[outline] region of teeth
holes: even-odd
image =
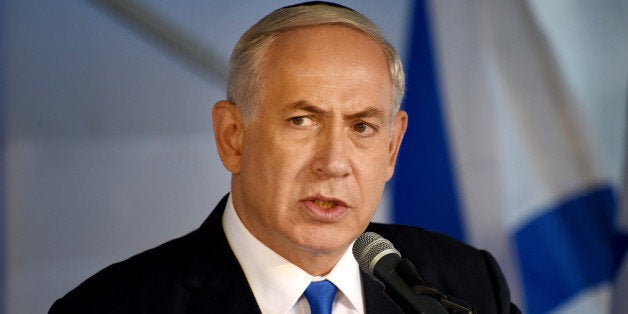
[[[318,206],[324,209],[328,209],[331,208],[336,204],[333,202],[329,201],[315,200],[314,203]]]

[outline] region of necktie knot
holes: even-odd
[[[304,294],[310,305],[311,313],[314,314],[331,314],[333,303],[337,290],[337,288],[334,284],[327,280],[319,281],[311,282],[305,291]]]

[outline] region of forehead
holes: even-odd
[[[379,102],[385,105],[392,105],[392,83],[385,53],[378,43],[361,32],[344,26],[318,26],[292,30],[284,33],[269,46],[262,64],[261,78],[263,87],[260,92],[266,96],[261,99],[302,93],[301,97],[310,95],[314,97],[323,98],[327,95],[348,99],[335,99],[335,101],[345,102],[351,99],[357,101],[361,98]]]
[[[291,66],[295,62],[318,59],[330,63],[336,60],[351,61],[348,65],[357,66],[368,66],[374,68],[387,68],[387,61],[384,51],[377,42],[360,31],[345,26],[335,25],[321,25],[294,29],[281,34],[271,43],[267,51],[264,64],[282,65]]]

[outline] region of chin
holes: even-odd
[[[318,229],[317,231],[307,232],[300,245],[310,250],[323,253],[326,252],[332,252],[340,250],[345,251],[354,239],[353,235],[342,232],[336,232],[325,230],[321,232]]]

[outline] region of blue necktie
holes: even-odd
[[[333,303],[337,290],[336,286],[328,280],[321,281],[311,282],[305,291],[304,294],[310,305],[311,313],[314,314],[331,314]]]

